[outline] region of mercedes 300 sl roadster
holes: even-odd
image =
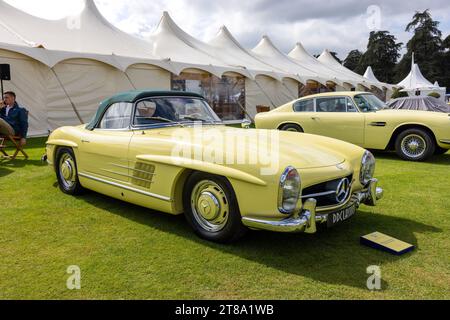
[[[450,150],[450,115],[445,113],[432,112],[413,110],[397,110],[387,109],[385,104],[374,95],[366,92],[332,92],[308,96],[291,102],[267,113],[259,113],[255,119],[257,129],[275,129],[316,134],[334,138],[349,142],[368,149],[385,150],[395,150],[402,159],[413,161],[424,161],[434,154],[444,154]]]
[[[371,153],[355,145],[325,137],[287,132],[233,128],[225,126],[204,99],[198,94],[177,92],[132,91],[116,95],[100,104],[97,114],[89,124],[71,127],[62,127],[52,133],[47,142],[46,154],[48,163],[54,167],[60,188],[65,194],[76,195],[87,189],[148,208],[176,215],[184,213],[193,230],[201,237],[211,241],[228,242],[238,239],[249,229],[268,230],[282,232],[296,232],[315,233],[318,223],[330,227],[353,216],[361,203],[374,206],[384,193],[374,177],[375,159]],[[273,170],[262,170],[263,165],[240,157],[248,153],[250,157],[260,154],[265,144],[251,143],[222,143],[213,139],[230,136],[234,137],[280,135],[271,142],[270,162],[266,162]],[[215,148],[215,154],[223,154],[227,161],[222,162],[203,156],[211,148]],[[181,153],[192,148],[193,152]],[[208,134],[213,129],[214,135]]]

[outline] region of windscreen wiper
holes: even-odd
[[[177,123],[174,121],[166,118],[160,117],[140,117],[137,119],[152,120],[163,122],[172,123]]]
[[[184,116],[183,119],[184,120],[198,121],[205,122],[211,122],[211,121],[201,118],[186,116]]]

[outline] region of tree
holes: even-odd
[[[329,53],[337,60],[335,61],[337,61],[341,64],[342,64],[342,60],[340,60],[337,53],[333,51]]]
[[[360,62],[361,58],[363,54],[361,51],[357,50],[352,50],[352,52],[351,50],[346,58],[345,57],[344,63],[343,65],[347,68],[353,71],[355,71],[357,68]]]
[[[400,50],[403,44],[396,42],[396,38],[387,31],[372,31],[370,34],[366,52],[362,55],[359,63],[355,71],[363,75],[368,66],[371,66],[374,73],[381,82],[393,83],[395,76],[395,68],[400,55]]]
[[[405,31],[409,32],[413,31],[414,34],[407,44],[407,52],[403,57],[396,69],[397,76],[396,80],[400,81],[407,76],[411,69],[412,53],[414,52],[415,61],[419,66],[424,76],[428,79],[433,82],[442,76],[445,69],[442,68],[440,64],[442,60],[443,47],[442,34],[438,27],[440,23],[432,19],[432,17],[428,9],[422,12],[416,12],[413,17],[411,22],[406,26]]]
[[[437,82],[442,86],[447,88],[447,93],[450,89],[450,72],[447,71],[450,70],[450,35],[446,37],[446,38],[443,42],[442,47],[442,51],[439,55],[439,57],[437,63],[439,66],[441,71],[436,77],[435,81],[439,81]]]

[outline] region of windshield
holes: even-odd
[[[372,112],[384,109],[385,109],[387,105],[374,95],[372,94],[364,94],[360,95],[355,95],[354,99],[358,107],[361,111],[362,112]]]
[[[183,123],[197,121],[208,123],[216,123],[221,121],[207,103],[202,99],[186,97],[162,97],[160,98],[148,98],[137,103],[133,123],[136,126],[146,126],[164,123]]]

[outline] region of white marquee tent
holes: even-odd
[[[388,84],[382,83],[378,81],[373,81],[373,79],[369,79],[354,72],[346,68],[337,61],[332,55],[329,50],[324,50],[317,60],[321,62],[338,73],[349,79],[354,83],[356,82],[358,84],[357,89],[360,90],[364,90],[364,88],[370,89],[372,87],[383,89],[387,89],[392,90],[392,86]]]
[[[427,96],[430,92],[435,92],[439,93],[441,101],[445,101],[446,87],[440,87],[438,83],[433,84],[424,77],[419,68],[418,64],[414,63],[414,59],[413,57],[411,70],[407,77],[398,84],[399,87],[401,87],[403,92],[407,92],[410,97],[418,96]]]
[[[171,80],[174,75],[179,75],[183,72],[202,72],[219,77],[229,74],[238,75],[245,78],[245,107],[250,115],[255,115],[257,104],[275,107],[298,97],[298,85],[311,80],[323,84],[333,82],[340,86],[346,84],[350,87],[363,86],[378,86],[381,90],[385,84],[374,83],[323,57],[317,60],[305,52],[299,55],[293,52],[288,56],[275,47],[267,36],[252,50],[244,49],[225,27],[221,28],[216,37],[207,43],[198,40],[186,33],[165,12],[154,33],[147,39],[140,39],[117,29],[100,14],[93,0],[85,0],[86,6],[78,15],[58,20],[46,20],[27,14],[0,0],[0,63],[11,64],[12,80],[5,83],[5,89],[16,91],[20,103],[30,110],[30,135],[44,135],[60,126],[88,122],[102,99],[120,91],[135,89],[171,89]]]
[[[377,78],[374,73],[371,67],[372,66],[368,66],[363,76],[365,78],[371,82],[374,83],[382,84]]]

